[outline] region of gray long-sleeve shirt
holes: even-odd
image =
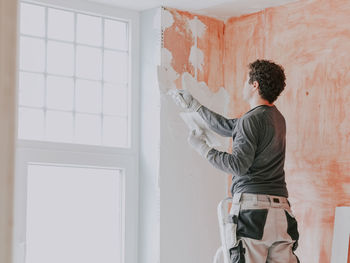
[[[286,140],[286,126],[284,117],[275,106],[261,105],[252,109],[246,113],[240,118],[232,119],[228,119],[214,112],[203,106],[197,111],[211,129],[222,136],[228,137],[232,136],[233,142],[232,153],[223,152],[215,149],[211,149],[207,156],[208,161],[215,167],[227,173],[232,174],[232,184],[231,189],[232,195],[235,193],[250,193],[276,195],[281,196],[288,197],[288,192],[286,187],[284,167]]]

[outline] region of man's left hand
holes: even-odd
[[[209,152],[212,148],[209,146],[205,140],[203,132],[196,132],[196,130],[193,130],[190,134],[188,138],[188,143],[201,155],[205,158],[206,158]]]

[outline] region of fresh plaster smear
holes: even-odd
[[[189,28],[191,31],[194,37],[202,37],[204,34],[207,28],[207,26],[202,22],[197,18],[199,17],[195,17],[195,18],[188,21]]]
[[[172,83],[173,85],[169,86],[169,89],[175,87],[174,81],[177,79],[178,79],[179,75],[174,69],[171,64],[173,58],[172,54],[168,49],[164,48],[162,48],[161,51],[161,56],[162,66],[163,72],[162,70],[163,75],[162,77],[167,80],[167,83]],[[166,90],[161,89],[161,93],[162,92],[166,93],[168,91]]]
[[[228,106],[230,102],[230,98],[228,92],[222,87],[217,91],[219,92],[214,93],[209,89],[205,82],[197,82],[193,76],[186,72],[182,74],[182,80],[183,88],[188,90],[201,104],[207,107],[211,110],[215,112],[224,116],[228,113]],[[230,140],[219,136],[216,138],[221,142],[221,146],[217,149],[227,151],[229,144]]]
[[[191,48],[189,60],[190,62],[197,71],[198,69],[203,72],[204,59],[204,55],[203,51],[196,47],[197,46],[192,46]]]
[[[164,8],[163,8],[162,13],[159,8],[159,12],[161,12],[161,25],[163,29],[165,29],[172,26],[174,22],[174,19],[172,15],[169,11]]]
[[[194,40],[194,45],[191,47],[189,61],[193,66],[195,69],[195,77],[197,80],[197,75],[198,69],[203,72],[204,59],[204,55],[203,51],[198,48],[198,37],[202,37],[204,34],[207,28],[207,26],[199,20],[197,16],[195,16],[195,18],[188,21],[188,28],[192,33]]]
[[[197,82],[193,76],[187,72],[182,74],[184,89],[186,89],[196,98],[204,105],[211,109],[220,114],[226,115],[228,111],[228,106],[230,101],[229,94],[222,86],[216,93],[212,92],[206,84],[205,82]]]

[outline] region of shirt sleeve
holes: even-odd
[[[210,163],[215,167],[227,173],[239,176],[245,175],[252,164],[254,160],[258,142],[259,128],[256,122],[255,123],[251,117],[246,119],[242,119],[237,128],[237,133],[233,142],[232,154],[225,152],[219,151],[213,148],[208,153],[207,158]]]
[[[210,110],[206,107],[202,105],[198,111],[198,112],[202,118],[207,124],[210,128],[212,130],[220,135],[225,137],[229,137],[232,136],[233,130],[236,126],[237,120],[239,119],[228,119]]]

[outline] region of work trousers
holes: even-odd
[[[278,196],[243,193],[244,194],[235,194],[230,212],[230,216],[232,216],[232,222],[236,224],[234,236],[236,234],[234,247],[229,250],[231,263],[300,263],[299,259],[294,253],[298,245],[299,234],[296,220],[292,212],[287,198]]]

